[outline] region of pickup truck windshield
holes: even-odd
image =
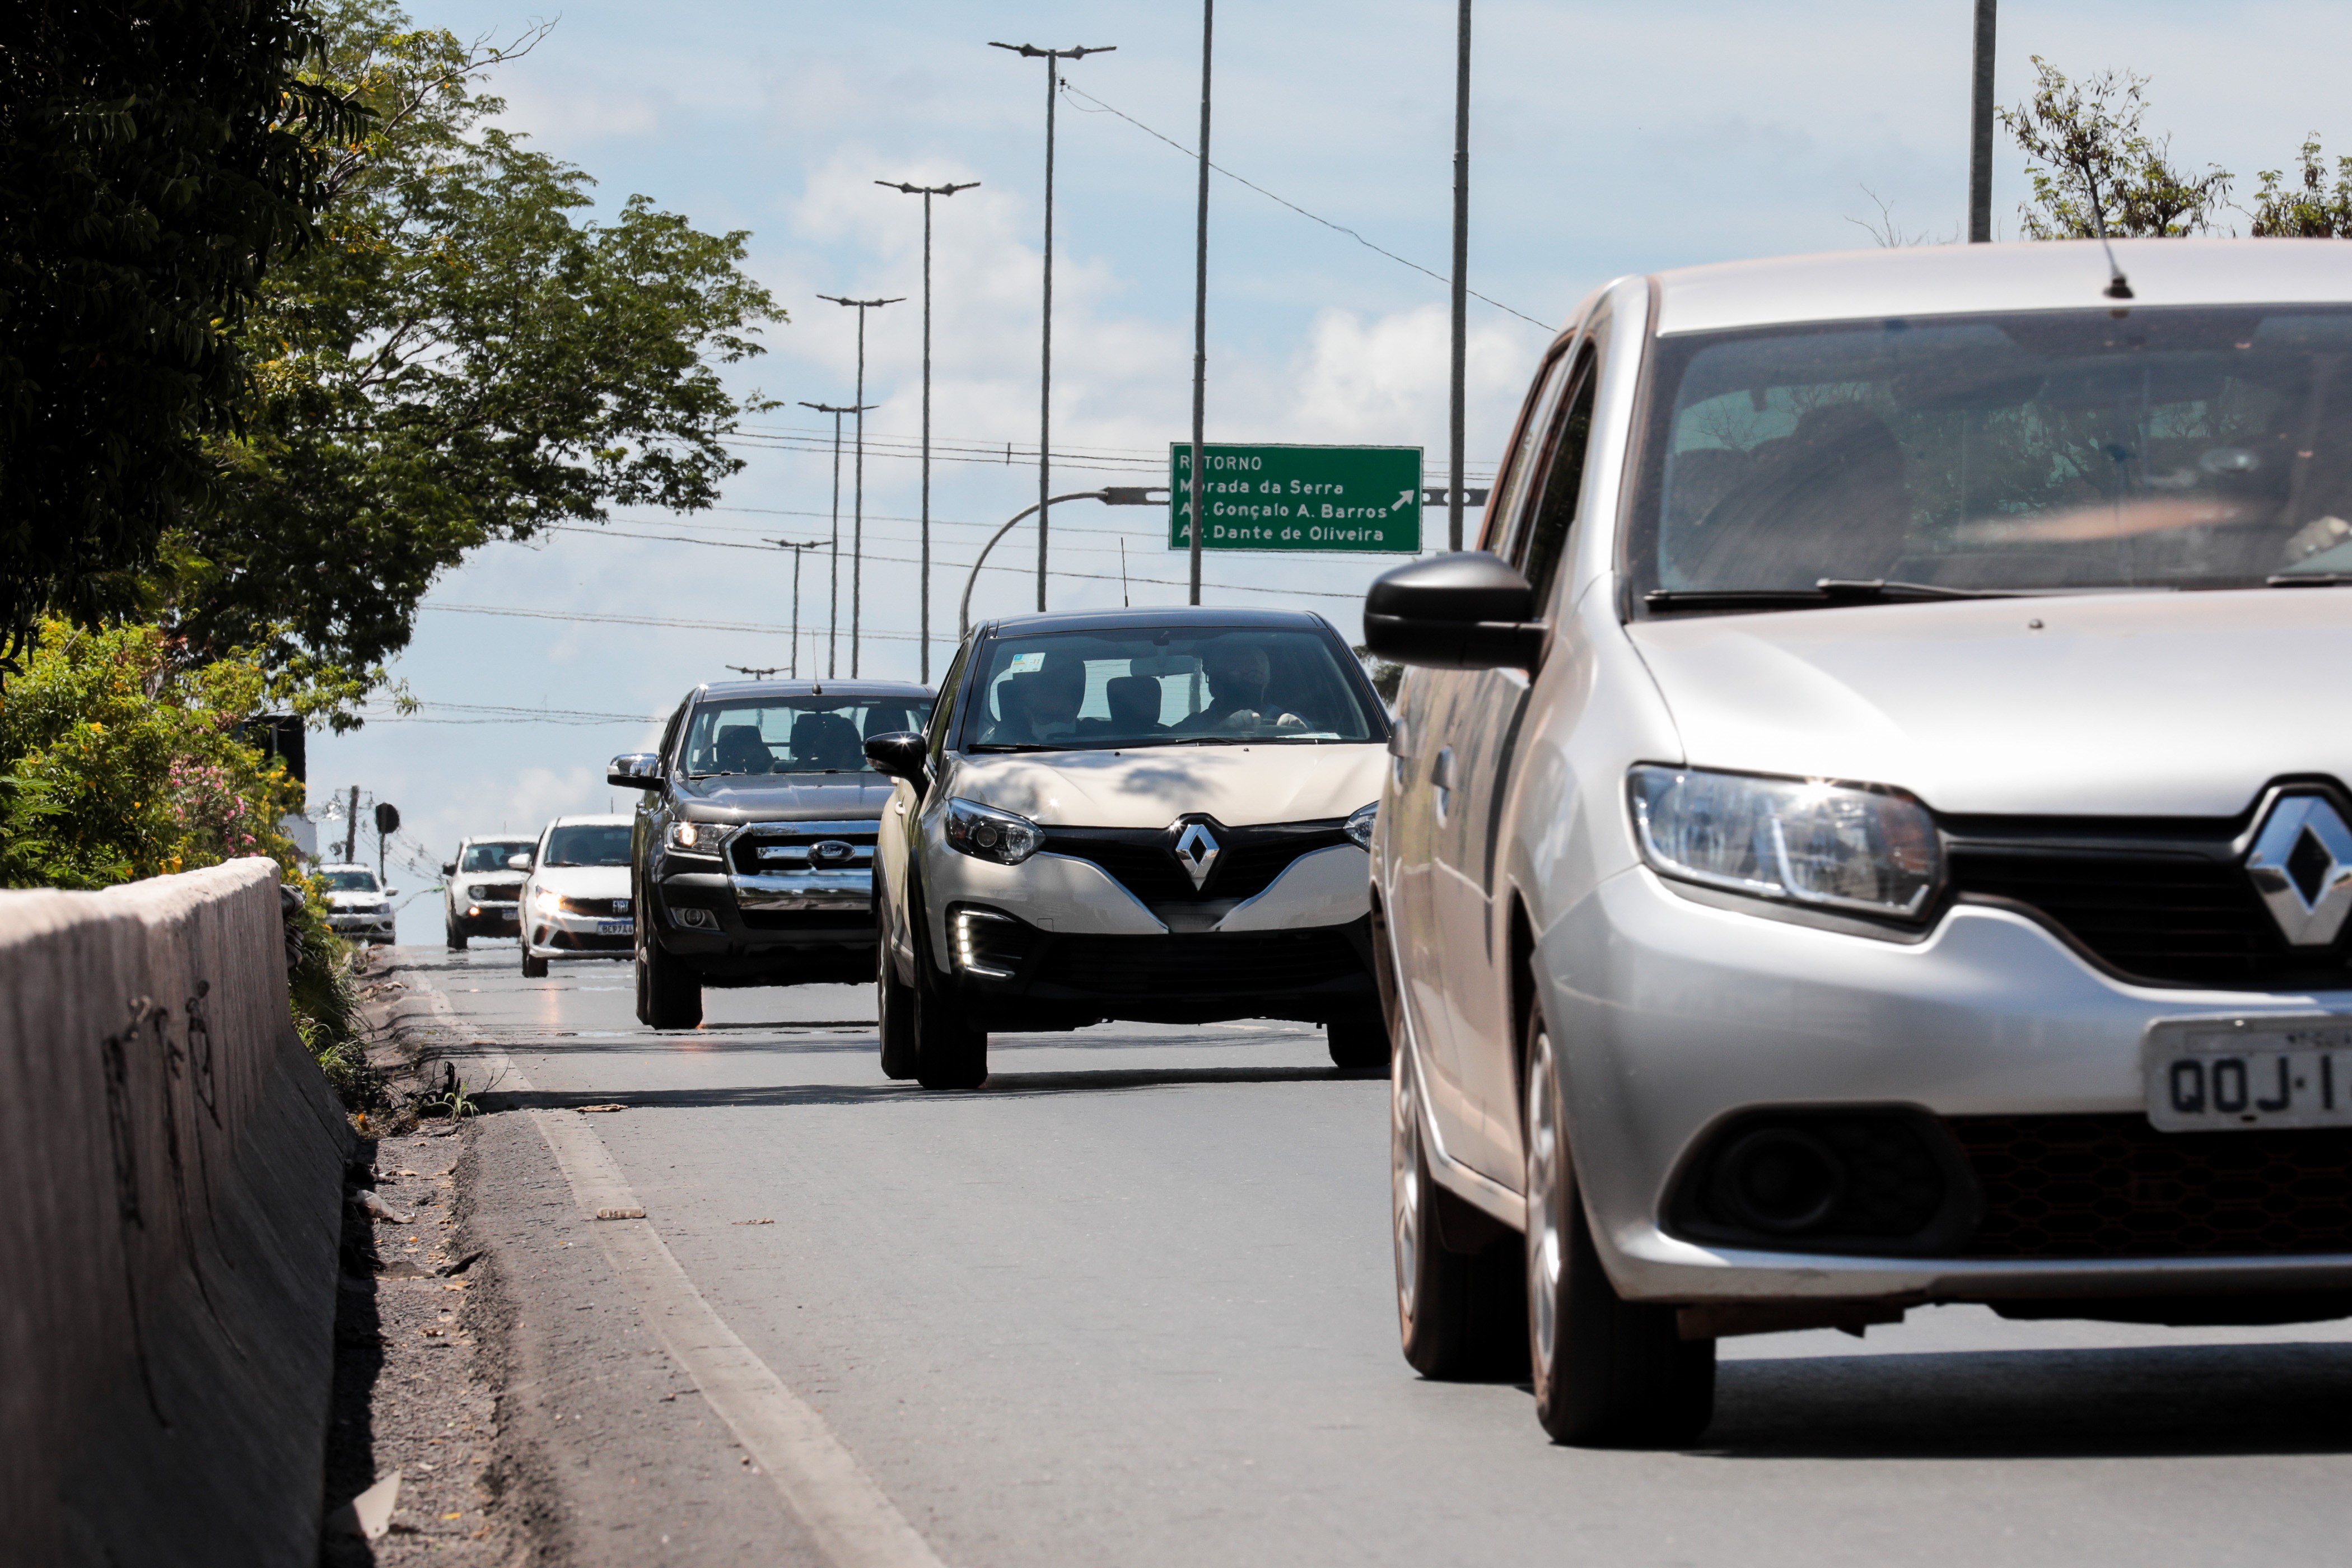
[[[964,748],[972,752],[1096,749],[1250,742],[1367,742],[1383,737],[1369,698],[1344,673],[1332,640],[1310,631],[1250,627],[1183,629],[1142,628],[1007,637],[989,643],[964,722]]]
[[[2352,310],[2327,307],[2107,309],[1843,323],[1667,337],[1657,343],[1655,395],[1629,542],[1636,595],[1652,613],[2000,594],[2322,584],[2352,577]]]
[[[701,704],[694,710],[685,740],[684,770],[692,776],[827,773],[873,772],[863,752],[863,741],[879,734],[921,730],[929,721],[929,702],[919,698],[844,695],[754,699]]]

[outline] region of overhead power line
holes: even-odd
[[[1354,229],[1323,217],[1213,162],[1210,168],[1298,215],[1346,237],[1381,256],[1450,287],[1450,278],[1377,245]],[[1192,159],[1197,159],[1196,152],[1065,80],[1061,83],[1064,93],[1095,103],[1097,111],[1109,112]],[[1559,328],[1475,290],[1466,290],[1474,297],[1551,334]]]

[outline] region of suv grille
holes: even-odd
[[[2247,827],[2247,821],[2131,819],[1974,819],[1945,824],[1954,889],[1963,898],[1999,900],[2032,908],[2114,969],[2131,978],[2165,984],[2258,989],[2352,986],[2347,951],[2352,930],[2331,949],[2301,951],[2289,947],[2252,888],[2232,843]]]
[[[2278,1130],[2175,1134],[2158,1131],[2139,1114],[2069,1116],[1969,1117],[1946,1119],[1983,1189],[1983,1217],[1965,1255],[1998,1258],[2281,1255],[2352,1252],[2352,1130]]]
[[[1260,894],[1297,859],[1307,853],[1349,842],[1339,820],[1231,827],[1212,822],[1205,825],[1219,845],[1219,854],[1204,884],[1198,889],[1173,854],[1174,834],[1166,829],[1046,828],[1042,851],[1087,860],[1099,866],[1147,906],[1242,900]]]

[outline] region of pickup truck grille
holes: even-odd
[[[730,848],[730,862],[734,870],[745,874],[870,869],[878,829],[877,820],[837,820],[754,825],[737,836]]]

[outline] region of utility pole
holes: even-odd
[[[929,680],[931,533],[929,506],[930,496],[931,364],[932,292],[931,284],[932,228],[931,198],[936,195],[951,195],[963,189],[975,188],[980,182],[926,186],[877,180],[877,185],[924,197],[921,463],[920,545],[919,550],[919,679],[927,686]]]
[[[1013,45],[992,41],[991,45],[1029,58],[1045,59],[1047,71],[1041,380],[1041,420],[1038,521],[1037,610],[1046,610],[1048,527],[1050,510],[1050,405],[1055,123],[1059,59],[1077,60],[1092,53],[1111,52],[1117,46],[1076,47],[1066,49],[1046,48],[1028,44]]]
[[[863,405],[866,314],[867,310],[902,301],[904,297],[862,300],[819,295],[823,299],[857,310],[857,364],[855,410],[856,443],[854,493],[852,679],[859,675],[862,635],[862,529],[863,412],[872,405]]]
[[[1207,278],[1210,180],[1211,86],[1213,0],[1202,0],[1203,25],[1196,237],[1196,299],[1192,433],[1189,553],[1190,605],[1201,605],[1204,531],[1205,321]],[[1123,594],[1125,563],[1122,553]]]
[[[1458,0],[1454,170],[1451,298],[1448,525],[1449,550],[1458,552],[1465,548],[1464,510],[1466,360],[1466,278],[1469,210],[1468,178],[1469,101],[1471,68],[1472,0]]]
[[[833,405],[802,401],[801,405],[834,416],[832,533],[831,538],[831,582],[829,596],[827,679],[837,675],[837,634],[839,573],[838,569],[841,437],[841,417],[847,414],[863,414],[858,406]]]
[[[350,789],[347,816],[347,830],[342,860],[344,864],[353,864],[355,860],[360,787],[354,784]]]
[[[822,541],[814,541],[798,542],[778,539],[765,542],[793,552],[793,604],[791,653],[789,669],[790,679],[798,679],[797,663],[800,639],[801,570],[803,552],[816,547]]]
[[[1991,238],[1991,200],[1997,0],[1976,0],[1973,55],[1971,136],[1969,166],[1969,242],[1988,244]]]

